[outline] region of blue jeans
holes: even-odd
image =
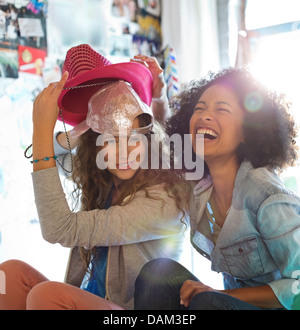
[[[194,275],[181,265],[174,260],[161,258],[150,261],[143,267],[135,283],[135,291],[134,302],[136,310],[261,310],[259,308],[223,293],[211,291],[200,293],[193,297],[188,308],[180,304],[180,290],[185,280],[199,281]]]

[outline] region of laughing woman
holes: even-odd
[[[165,259],[151,261],[143,269],[136,283],[135,305],[137,309],[283,309],[291,309],[297,293],[297,278],[300,262],[300,200],[298,196],[283,185],[276,173],[295,162],[296,156],[295,139],[296,133],[294,121],[288,113],[288,107],[283,97],[271,93],[257,83],[247,71],[230,69],[211,76],[208,80],[193,81],[181,92],[174,102],[176,112],[169,122],[169,133],[192,134],[193,148],[195,150],[196,137],[199,133],[204,145],[205,174],[203,179],[196,185],[190,207],[191,215],[191,242],[199,253],[211,260],[211,270],[223,273],[224,290],[215,290],[201,282],[178,263]]]
[[[43,236],[49,242],[72,248],[66,279],[67,283],[52,282],[32,267],[20,261],[10,260],[0,264],[0,270],[6,274],[7,282],[6,295],[0,295],[0,309],[133,309],[134,282],[143,265],[152,259],[160,257],[180,258],[185,228],[185,210],[182,197],[187,193],[184,182],[174,171],[151,169],[151,137],[163,137],[164,133],[153,119],[153,113],[149,106],[152,99],[152,74],[144,65],[137,63],[125,63],[113,64],[86,45],[80,45],[68,51],[64,66],[65,72],[59,82],[51,84],[41,92],[34,102],[33,113],[33,183],[37,208]],[[67,140],[73,146],[77,144],[72,175],[81,209],[78,213],[71,211],[65,197],[58,172],[57,157],[54,153],[53,132],[59,113],[58,102],[64,120],[75,127]],[[104,157],[98,162],[98,155],[105,149],[109,158]],[[136,157],[130,159],[130,155],[138,149]],[[109,155],[115,160],[111,163]]]

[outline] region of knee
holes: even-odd
[[[181,265],[175,261],[171,259],[165,258],[157,258],[159,259],[154,259],[145,264],[142,269],[140,273],[141,274],[152,274],[165,275],[176,270],[179,267],[181,267]]]
[[[142,268],[136,280],[136,286],[144,286],[146,281],[146,283],[153,282],[158,282],[162,279],[166,279],[170,274],[174,275],[174,271],[176,273],[175,267],[176,268],[181,265],[179,264],[175,261],[171,259],[165,258],[157,258],[159,259],[154,259],[145,264]]]
[[[8,274],[14,274],[14,275],[21,272],[22,274],[24,270],[24,269],[28,267],[29,265],[24,262],[19,260],[12,259],[10,260],[4,261],[4,262],[0,264],[0,270],[4,272],[8,277]]]
[[[50,305],[49,304],[49,303],[57,298],[54,297],[59,296],[59,287],[60,283],[58,282],[46,281],[47,282],[42,282],[33,287],[28,294],[27,297],[26,305],[28,310],[47,310]]]

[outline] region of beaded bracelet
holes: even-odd
[[[48,156],[42,159],[36,159],[32,161],[29,161],[33,164],[34,163],[38,163],[40,161],[49,161],[51,157],[52,158],[55,160],[57,159],[57,156],[53,155],[55,156],[48,157]]]
[[[54,158],[64,171],[68,173],[72,173],[73,171],[73,159],[70,141],[68,135],[66,128],[66,127],[62,113],[62,109],[60,109],[59,114],[61,116],[64,127],[66,137],[69,149],[69,151],[71,162],[71,168],[70,170],[65,168],[57,159],[57,156],[47,157],[46,157],[42,159],[36,159],[30,162],[32,163],[36,163],[39,161],[47,161],[51,158]],[[31,155],[27,155],[29,149],[32,148],[32,144],[26,148],[24,152],[24,156],[27,158],[31,158],[32,156],[32,152]]]

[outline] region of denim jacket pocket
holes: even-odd
[[[248,279],[256,277],[264,273],[264,271],[259,251],[257,237],[249,237],[244,239],[219,248],[224,258],[230,273],[233,276],[242,279]]]

